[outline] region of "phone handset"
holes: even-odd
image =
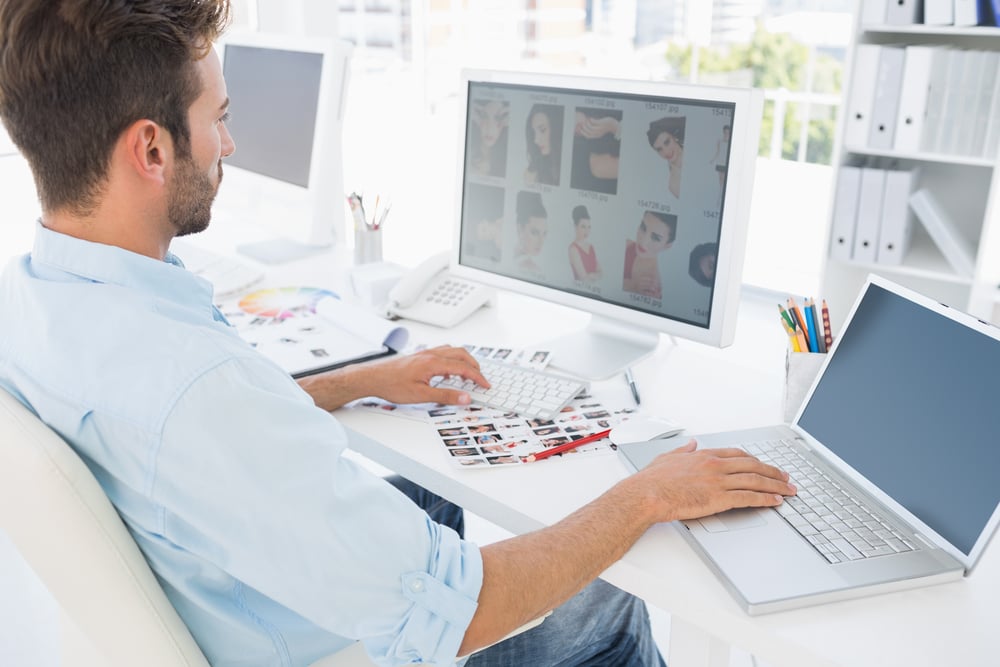
[[[401,317],[443,327],[452,327],[484,305],[488,305],[493,301],[494,290],[479,284],[451,276],[447,270],[449,262],[449,252],[443,252],[429,258],[400,279],[390,292],[388,297],[387,314],[391,317]]]

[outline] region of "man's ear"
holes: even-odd
[[[122,146],[127,163],[138,178],[145,180],[149,179],[162,184],[165,180],[165,172],[173,156],[173,148],[171,138],[164,128],[150,120],[144,119],[135,122],[125,130],[122,136]]]

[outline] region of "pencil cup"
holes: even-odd
[[[824,353],[798,352],[788,349],[786,354],[784,394],[783,403],[785,421],[790,422],[794,418],[813,383],[826,357]]]
[[[355,264],[364,264],[382,261],[382,233],[380,229],[364,226],[359,226],[355,228],[355,237],[354,260]]]

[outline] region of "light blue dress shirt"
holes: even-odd
[[[182,268],[171,255],[166,263],[106,245],[82,241],[39,226],[32,254],[13,260],[0,279],[0,384],[70,442],[92,470],[124,520],[173,603],[214,666],[303,666],[362,637],[375,661],[387,665],[428,661],[443,665],[453,662],[475,607],[483,578],[479,549],[437,524],[393,487],[341,456],[349,441],[335,417],[317,407],[286,373],[245,344],[212,305],[211,285]]]

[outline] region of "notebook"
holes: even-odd
[[[787,469],[800,494],[776,509],[740,509],[677,524],[683,534],[750,615],[960,579],[972,571],[1000,521],[1000,413],[995,406],[1000,393],[1000,329],[877,277],[870,276],[796,417],[791,424],[696,436],[700,447],[742,447]],[[645,467],[655,456],[679,445],[677,438],[621,445],[618,452],[633,471]]]

